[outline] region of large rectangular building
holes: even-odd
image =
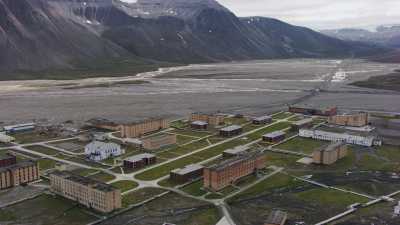
[[[3,133],[0,133],[0,143],[11,143],[15,141],[15,138],[10,136]]]
[[[38,162],[34,161],[24,161],[9,166],[0,168],[0,190],[9,188],[20,185],[27,184],[29,183],[40,179]]]
[[[286,136],[286,133],[282,131],[276,131],[274,132],[273,132],[266,134],[262,136],[263,141],[271,143],[278,143],[284,140]]]
[[[256,117],[252,119],[252,123],[255,125],[258,125],[267,124],[272,122],[272,117],[270,116],[263,116],[259,117]]]
[[[348,114],[338,115],[332,116],[328,118],[328,122],[331,124],[342,126],[346,126],[359,127],[367,126],[369,123],[369,117],[368,113],[364,112],[359,112],[361,113],[353,114]]]
[[[366,146],[370,147],[376,145],[381,145],[381,141],[377,140],[376,135],[371,134],[367,132],[361,132],[351,131],[343,129],[324,127],[320,127],[315,129],[299,129],[299,137],[311,138],[319,140],[322,140],[334,142],[344,142],[348,144],[353,144],[362,146]]]
[[[148,165],[155,164],[156,162],[156,156],[152,154],[146,153],[142,153],[144,154],[135,155],[124,159],[123,163],[124,167],[130,169],[134,169],[141,168]]]
[[[168,120],[161,118],[157,118],[159,119],[148,119],[143,121],[125,124],[121,125],[121,136],[124,138],[133,138],[140,137],[146,134],[164,129],[168,128],[169,124]]]
[[[345,143],[341,142],[335,142],[328,145],[315,150],[313,153],[313,163],[317,164],[330,165],[343,158],[347,155],[347,146]]]
[[[160,149],[160,148],[176,144],[177,140],[176,134],[159,134],[161,135],[156,135],[147,137],[142,139],[142,147],[147,150],[153,150]]]
[[[322,108],[316,107],[309,105],[292,105],[294,106],[289,106],[289,112],[294,113],[302,114],[306,115],[319,116],[333,116],[337,114],[337,107],[330,107]]]
[[[95,161],[99,161],[104,160],[110,157],[115,157],[124,154],[124,150],[122,150],[120,145],[115,143],[110,142],[106,142],[94,141],[85,146],[85,154],[88,159]]]
[[[0,151],[0,168],[3,167],[5,167],[13,165],[17,163],[17,160],[15,155],[8,153],[1,153]]]
[[[213,191],[218,191],[232,184],[239,179],[243,177],[251,174],[257,171],[257,170],[265,168],[265,155],[259,152],[251,153],[235,158],[225,161],[221,163],[204,169],[204,187]]]
[[[294,131],[298,131],[303,128],[309,128],[313,126],[313,119],[311,118],[307,118],[305,119],[301,119],[303,120],[296,121],[291,124],[291,130]]]
[[[20,132],[31,131],[35,129],[36,125],[35,123],[28,123],[24,124],[20,124],[7,126],[4,126],[4,131],[7,133],[15,133]]]
[[[85,177],[80,176],[72,173],[63,171],[63,172],[58,171],[50,174],[50,187],[51,191],[64,197],[70,199],[79,203],[89,208],[91,208],[104,213],[108,213],[120,208],[121,208],[121,194],[120,190],[112,186],[102,182]]]
[[[193,122],[194,121],[202,121],[206,122],[211,125],[216,126],[223,124],[225,116],[220,114],[214,114],[202,113],[198,112],[196,113],[192,113],[190,116],[189,121]]]
[[[192,165],[188,165],[181,169],[176,169],[170,172],[170,179],[178,183],[185,183],[191,180],[201,177],[203,174],[204,166],[197,164],[190,164]]]
[[[220,136],[225,137],[232,137],[240,134],[244,131],[243,130],[242,126],[236,125],[233,125],[220,129],[219,134],[220,132]]]

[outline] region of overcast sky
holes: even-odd
[[[400,0],[216,0],[234,12],[237,16],[262,16],[276,18],[297,25],[305,26],[316,29],[326,29],[350,27],[359,27],[371,29],[377,25],[386,24],[400,23]],[[125,1],[136,1],[134,0],[122,0]]]

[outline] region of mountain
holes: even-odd
[[[367,55],[383,50],[366,44],[344,41],[329,37],[306,28],[293,26],[277,20],[259,17],[239,18],[215,0],[140,0],[131,4],[115,0],[0,0],[0,71],[7,71],[65,69],[96,68],[105,64],[114,65],[114,61],[132,63],[139,66],[150,64],[157,64],[164,61],[181,63],[208,62],[253,59],[306,57],[339,57],[355,55]]]
[[[354,29],[350,28],[331,30],[322,30],[321,32],[329,36],[343,40],[348,41],[348,40],[355,41],[367,42],[377,44],[384,46],[395,48],[400,48],[400,25],[382,25],[377,27],[375,31],[370,31],[362,29]]]

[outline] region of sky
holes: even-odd
[[[243,17],[250,16],[261,16],[275,18],[296,25],[304,26],[318,30],[326,29],[349,28],[364,28],[372,30],[379,25],[400,24],[400,0],[216,0],[239,16]],[[137,0],[122,0],[129,2],[134,2]]]

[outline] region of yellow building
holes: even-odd
[[[0,190],[9,188],[23,184],[26,184],[37,180],[40,179],[39,171],[39,167],[36,161],[24,161],[9,166],[0,168]]]
[[[368,125],[369,121],[369,117],[368,113],[362,112],[355,114],[351,114],[338,115],[332,116],[328,118],[328,122],[331,124],[333,124],[341,126],[345,126],[362,127]]]
[[[206,122],[211,125],[215,126],[223,124],[225,116],[220,114],[216,114],[198,113],[192,113],[190,116],[189,120],[192,122],[195,121],[202,121]]]
[[[115,188],[112,186],[89,178],[76,175],[69,172],[62,172],[58,171],[50,174],[51,191],[64,197],[70,199],[79,203],[89,208],[91,208],[104,213],[108,213],[113,211],[122,207],[121,204],[121,194],[120,190]]]
[[[337,142],[333,143],[318,149],[313,152],[313,162],[316,164],[330,165],[334,163],[340,159],[345,157],[347,154],[347,146],[345,143],[341,142]]]
[[[135,138],[140,137],[148,133],[149,133],[163,129],[165,129],[169,127],[169,122],[165,119],[159,118],[161,119],[150,119],[139,122],[124,124],[120,126],[121,130],[121,136],[124,138]]]

